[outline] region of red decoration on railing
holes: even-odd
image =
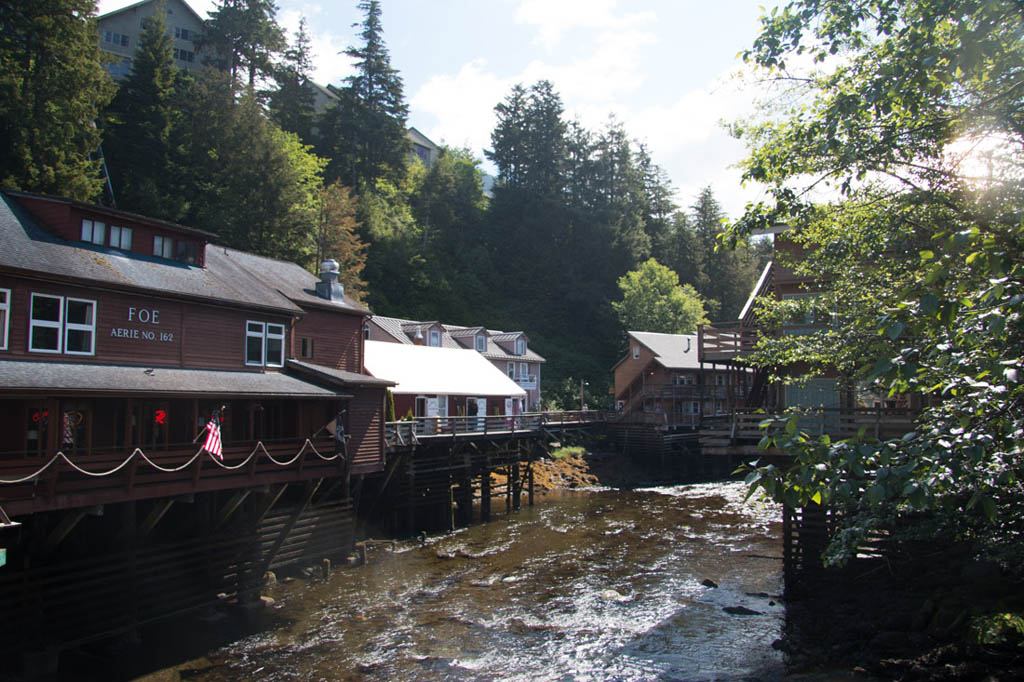
[[[42,419],[48,418],[48,410],[45,410],[41,412],[38,411],[34,412],[32,418],[33,422],[38,422]]]
[[[154,419],[155,423],[163,425],[166,424],[167,413],[163,410],[156,410],[155,412]]]

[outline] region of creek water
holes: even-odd
[[[276,680],[775,680],[785,675],[781,656],[770,646],[781,630],[781,519],[778,507],[743,502],[744,486],[730,482],[621,491],[608,489],[548,493],[532,508],[447,535],[400,543],[394,552],[375,548],[364,568],[335,570],[328,580],[302,580],[270,587],[274,626],[209,653],[200,665],[180,670],[182,678],[205,681],[249,679]]]

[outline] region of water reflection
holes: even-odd
[[[510,518],[418,543],[402,544],[395,553],[377,553],[366,568],[336,571],[328,582],[277,585],[271,593],[281,626],[212,653],[203,667],[189,672],[189,679],[209,681],[248,678],[287,680],[712,680],[776,679],[782,675],[781,657],[769,646],[779,633],[783,611],[775,596],[781,592],[780,514],[776,507],[744,505],[742,485],[729,483],[634,490],[568,491],[549,495]],[[730,615],[725,607],[744,607],[749,615]],[[710,578],[718,588],[701,584]]]

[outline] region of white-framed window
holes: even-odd
[[[485,352],[487,344],[485,335],[475,335],[475,349],[479,352]]]
[[[195,52],[175,47],[173,50],[173,57],[178,60],[184,62],[193,63],[195,60]]]
[[[715,386],[726,386],[726,379],[725,375],[721,374],[717,374],[715,377]]]
[[[507,362],[507,375],[510,379],[515,377],[515,362]]]
[[[429,345],[433,347],[440,347],[441,343],[441,336],[439,330],[434,329],[429,331]]]
[[[104,222],[87,219],[82,219],[81,240],[87,242],[102,246],[105,245],[105,241],[106,227]]]
[[[691,404],[691,414],[696,415],[700,415],[700,403],[697,401],[693,401]]]
[[[520,363],[519,366],[520,378],[525,379],[529,376],[529,371],[527,363]]]
[[[11,289],[0,289],[0,350],[6,350],[8,346],[8,332],[10,317],[11,293]]]
[[[639,346],[633,346],[632,349],[632,356],[634,360],[638,360],[640,355],[640,351]]]
[[[33,293],[31,298],[30,313],[29,348],[31,352],[79,355],[91,355],[95,353],[96,302],[92,300]]]
[[[526,355],[526,340],[522,338],[518,338],[515,343],[515,355]]]
[[[68,297],[65,302],[64,353],[78,355],[93,355],[95,351],[95,333],[96,321],[95,314],[96,302],[91,300],[79,299]]]
[[[247,321],[246,326],[245,362],[246,366],[259,366],[282,367],[284,360],[284,346],[285,330],[284,325],[254,321]]]
[[[167,259],[171,259],[173,255],[174,240],[171,238],[159,235],[154,236],[153,249],[153,255]]]
[[[132,247],[132,228],[110,225],[110,233],[109,246],[123,250],[130,251]]]

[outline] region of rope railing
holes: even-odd
[[[224,469],[230,471],[238,470],[250,464],[260,451],[275,465],[281,468],[291,466],[310,450],[320,459],[325,462],[336,461],[342,454],[324,455],[318,450],[308,437],[294,457],[286,460],[278,460],[267,449],[262,441],[258,441],[249,454],[238,464],[228,464],[201,448],[184,463],[174,467],[165,467],[155,462],[140,448],[135,448],[121,463],[110,469],[102,471],[91,471],[80,466],[62,451],[58,451],[51,459],[32,473],[15,479],[0,479],[0,485],[10,485],[24,483],[37,479],[59,460],[63,460],[71,469],[85,476],[96,478],[106,477],[116,474],[138,457],[155,469],[164,473],[175,473],[190,468],[205,451],[211,462]]]

